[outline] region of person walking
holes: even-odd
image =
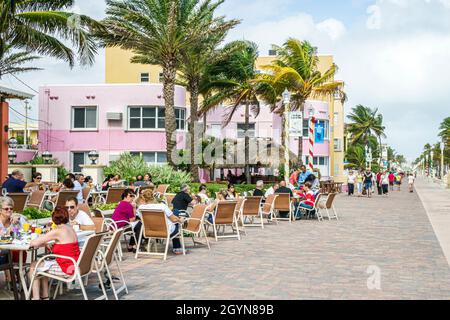
[[[362,196],[363,188],[363,179],[364,179],[363,175],[363,171],[361,170],[357,172],[356,177],[358,192],[358,196]]]
[[[396,173],[398,174],[395,177],[395,184],[397,185],[398,189],[398,191],[401,191],[402,175],[400,173]]]
[[[378,195],[382,195],[383,194],[382,191],[381,178],[383,174],[381,170],[376,174],[376,185],[377,187]]]
[[[388,176],[390,189],[392,191],[394,191],[394,186],[395,176],[392,171],[390,171]]]
[[[368,198],[371,198],[371,195],[373,186],[373,182],[374,176],[369,167],[364,174],[364,189],[366,190]]]
[[[381,179],[381,183],[382,193],[384,195],[388,195],[389,187],[389,174],[386,170],[381,176],[380,181]]]
[[[413,193],[415,178],[415,177],[411,172],[408,176],[408,180],[409,192],[412,193]]]
[[[348,186],[348,196],[350,196],[354,195],[355,184],[357,177],[357,176],[352,169],[351,171],[350,169],[347,180]]]

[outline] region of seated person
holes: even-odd
[[[314,208],[315,200],[315,194],[313,190],[310,190],[312,186],[310,182],[306,182],[303,187],[303,192],[299,194],[301,197],[305,199],[298,205],[299,209],[301,208],[312,209]],[[300,220],[301,218],[301,210],[296,209],[296,220]]]
[[[198,194],[197,195],[200,199],[200,203],[204,204],[208,204],[210,201],[210,200],[207,193],[207,189],[206,185],[202,184],[203,185],[200,185]]]
[[[165,212],[166,216],[166,220],[168,231],[171,237],[178,233],[180,223],[183,223],[184,219],[176,216],[173,213],[166,204],[158,201],[155,197],[154,190],[150,189],[147,189],[142,192],[143,205],[142,203],[138,208],[139,216],[141,210],[161,210]],[[173,252],[178,255],[179,254],[183,254],[181,243],[179,238],[172,239],[173,247]],[[141,222],[139,222],[135,229],[139,227],[139,233],[141,229]]]
[[[134,191],[130,189],[125,189],[121,196],[121,200],[116,208],[113,213],[112,218],[115,221],[118,228],[122,228],[128,225],[127,222],[130,222],[133,228],[135,235],[140,233],[136,228],[140,228],[140,226],[137,227],[138,223],[136,220],[135,212],[135,208],[136,204],[133,201],[135,197]],[[127,248],[129,252],[135,252],[136,248],[135,237],[130,237],[128,248]],[[129,231],[127,230],[131,227],[127,226],[124,231]]]
[[[275,183],[274,185],[269,188],[266,192],[264,196],[266,198],[270,195],[274,194],[275,192],[279,187],[279,183]]]
[[[230,183],[227,188],[227,197],[226,195],[225,200],[237,200],[238,196],[238,194],[236,193],[234,185]]]
[[[45,190],[45,186],[42,182],[42,174],[38,172],[34,172],[36,173],[33,173],[32,178],[33,181],[26,184],[25,189],[30,192],[38,191],[41,190]]]
[[[3,186],[1,187],[6,189],[8,193],[23,193],[24,189],[27,184],[24,179],[24,175],[22,171],[18,170],[14,170],[8,178],[2,185]]]
[[[183,184],[180,189],[180,193],[179,191],[175,196],[172,201],[173,209],[173,214],[177,216],[179,216],[182,211],[187,212],[188,208],[190,205],[194,205],[196,203],[196,199],[194,199],[190,196],[189,191],[190,193],[190,188],[188,184]]]
[[[68,210],[69,216],[69,221],[71,225],[88,226],[94,226],[94,223],[89,214],[83,211],[78,209],[78,201],[76,197],[72,197],[67,200],[65,204],[65,208]]]
[[[56,207],[52,215],[52,220],[56,225],[56,229],[50,231],[31,241],[30,246],[36,248],[42,247],[51,241],[56,241],[52,248],[52,253],[70,257],[77,261],[79,257],[80,252],[77,235],[73,228],[68,224],[69,220],[69,214],[65,208]],[[42,264],[36,266],[36,261],[31,264],[29,276],[31,277],[35,269],[38,268],[49,273],[62,277],[70,276],[74,274],[75,269],[71,260],[61,258],[57,258],[54,260],[47,260]],[[32,284],[32,300],[49,300],[49,280],[46,276],[40,278],[36,278]]]
[[[207,221],[211,223],[212,225],[213,221],[213,214],[217,206],[218,202],[222,201],[226,201],[226,198],[228,194],[227,190],[222,190],[217,193],[217,198],[209,204],[207,208],[206,209],[207,213],[209,213],[208,218],[207,216]]]
[[[275,194],[283,194],[288,193],[292,199],[293,196],[293,193],[291,189],[286,186],[286,182],[285,181],[281,181],[279,184],[280,186],[275,192]],[[288,216],[289,212],[284,211],[280,211],[279,213],[281,218],[288,218]]]
[[[308,177],[311,173],[309,170],[308,172],[305,165],[302,165],[300,168],[301,171],[298,176],[298,186],[302,186],[305,182]]]
[[[256,188],[253,193],[253,196],[257,196],[264,197],[264,195],[263,188],[264,184],[262,180],[258,180],[256,183]]]
[[[142,175],[138,175],[136,178],[136,182],[135,180],[134,185],[136,187],[140,187],[144,185],[146,185],[146,184],[143,179],[143,176]]]
[[[14,202],[12,198],[5,196],[7,197],[0,197],[1,212],[0,213],[0,236],[8,236],[15,232],[21,231],[23,224],[28,221],[21,215],[13,212]],[[11,253],[13,262],[18,263],[19,261],[19,251],[13,250]],[[6,273],[7,281],[9,278],[9,273]],[[7,255],[2,257],[3,259],[7,258]],[[24,252],[24,256],[26,259],[26,252]],[[5,260],[2,262],[6,263],[9,261]]]

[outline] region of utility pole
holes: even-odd
[[[31,106],[29,106],[29,101],[27,100],[25,100],[25,128],[24,141],[24,145],[28,145],[27,141],[28,131],[28,110],[31,110]]]

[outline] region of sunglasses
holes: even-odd
[[[34,179],[40,180],[43,178],[41,177],[37,177]]]
[[[70,208],[72,210],[76,208],[76,206],[65,206],[65,208],[69,210]]]
[[[13,208],[11,207],[5,207],[7,208],[2,208],[2,210],[9,211],[13,211]]]

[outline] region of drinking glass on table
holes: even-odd
[[[28,232],[30,228],[30,224],[28,223],[24,223],[22,226],[24,231],[27,232]]]
[[[2,188],[2,196],[6,196],[7,192],[7,189],[6,188]]]
[[[36,227],[35,229],[35,233],[39,235],[42,233],[42,228],[40,227]]]

